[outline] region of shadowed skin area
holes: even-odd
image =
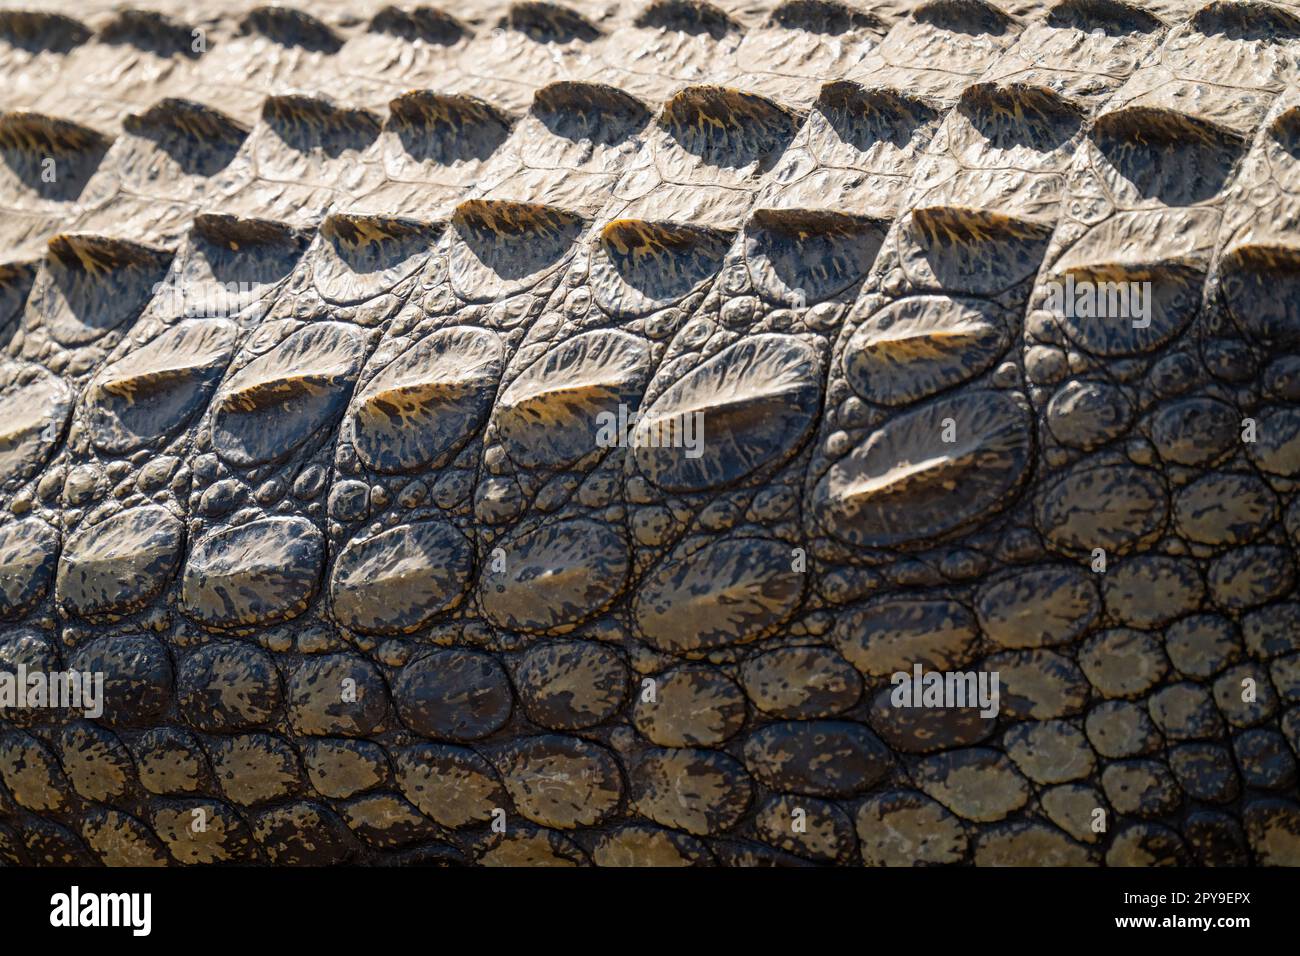
[[[863,6],[851,0],[449,3],[354,9],[349,0],[204,11],[177,0],[91,19],[64,0],[0,17],[0,864],[149,865],[388,863],[517,866],[1300,865],[1300,93],[1300,5],[1259,0],[922,0]],[[102,674],[101,698],[51,702],[42,676]]]

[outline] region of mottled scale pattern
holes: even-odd
[[[0,865],[395,864],[506,866],[1300,865],[1300,305],[1300,7],[1258,0],[755,0],[228,3],[60,1],[0,13],[0,677],[72,669],[105,675],[102,713],[0,699]],[[895,706],[892,676],[915,669],[999,675],[1000,706]],[[1104,283],[1148,290],[1141,316],[1075,308],[1061,293]]]

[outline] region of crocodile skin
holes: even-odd
[[[1300,3],[903,0],[862,9],[836,0],[453,3],[437,8],[336,0],[295,8],[234,1],[208,13],[183,4],[56,3],[0,16],[0,673],[103,673],[103,713],[25,703],[0,709],[0,862],[8,864],[1001,865],[1300,865],[1300,604],[1296,598],[1300,503]],[[997,675],[997,713],[966,705],[899,706],[895,677],[915,670]],[[1145,320],[1059,308],[1060,288],[1129,283],[1147,289]]]

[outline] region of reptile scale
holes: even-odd
[[[102,673],[101,713],[15,701],[0,710],[0,863],[141,865],[395,863],[498,865],[1300,865],[1300,599],[1300,5],[1244,0],[896,0],[863,7],[834,0],[468,3],[421,6],[322,0],[297,8],[229,1],[216,13],[165,0],[133,6],[67,1],[0,12],[0,675]],[[899,681],[924,673],[997,677],[992,713],[972,699],[900,704]],[[1120,289],[1129,312],[1076,307],[1076,294]]]

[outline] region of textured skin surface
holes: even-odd
[[[207,14],[172,4],[0,14],[0,669],[106,673],[102,716],[41,708],[0,710],[0,862],[13,864],[408,863],[506,865],[1300,865],[1300,603],[1295,599],[1300,510],[1300,8],[1257,2],[888,3],[866,10],[827,0],[394,6],[336,0],[297,10],[235,2]],[[890,675],[914,667],[998,672],[1001,709],[893,707]],[[1065,281],[1150,282],[1150,323],[1060,314],[1048,298]],[[700,454],[636,441],[698,414],[705,424]],[[628,442],[600,440],[602,417],[631,422]]]

